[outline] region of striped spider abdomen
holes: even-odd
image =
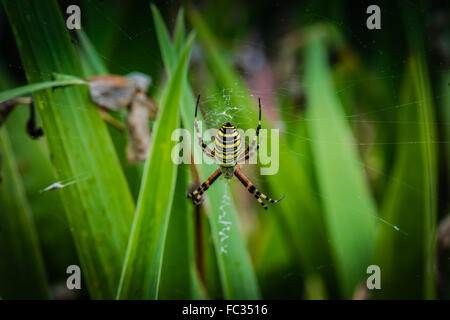
[[[214,146],[214,151],[215,158],[218,164],[222,167],[233,167],[236,165],[240,155],[242,151],[242,143],[240,135],[237,129],[229,122],[221,127],[218,131],[215,137]]]

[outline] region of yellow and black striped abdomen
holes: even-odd
[[[224,166],[234,166],[242,150],[242,146],[240,134],[237,130],[232,124],[228,122],[221,127],[218,131],[215,137],[214,148],[215,146],[215,157],[219,165]]]

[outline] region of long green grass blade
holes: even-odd
[[[41,251],[34,224],[26,197],[24,188],[20,180],[19,174],[15,165],[15,161],[6,128],[0,128],[0,150],[2,159],[2,180],[0,184],[0,260],[0,295],[1,299],[46,299],[50,297]]]
[[[260,296],[258,285],[253,270],[250,259],[237,223],[237,212],[232,200],[229,188],[227,183],[219,180],[208,190],[209,220],[216,253],[217,262],[224,295],[225,299],[258,299]],[[174,59],[176,52],[170,41],[169,34],[161,17],[156,7],[152,6],[152,10],[159,43],[163,59],[167,70],[173,70]],[[189,130],[191,137],[195,137],[193,126],[194,120],[194,112],[195,102],[190,88],[184,90],[182,105],[182,120],[185,127]],[[224,225],[218,221],[222,221],[222,215],[227,216],[227,221],[231,223],[231,227],[227,235],[226,252],[222,251],[225,249],[222,244],[220,233],[223,232]],[[197,165],[201,179],[207,179],[215,169],[211,166],[204,164]],[[192,146],[194,152],[201,155],[201,149],[196,142]],[[224,203],[226,206],[225,213],[221,207]]]
[[[188,182],[188,177],[189,165],[181,165],[178,170],[177,185],[176,185],[174,202],[167,231],[167,242],[165,247],[159,294],[159,299],[201,299],[205,298],[205,293],[202,287],[196,265],[196,256],[194,248],[194,222],[195,216],[194,207],[189,205],[184,196],[185,192],[189,189]],[[178,12],[175,29],[174,42],[177,43],[176,48],[177,57],[181,55],[185,40],[184,17],[184,12],[181,7]],[[186,90],[186,83],[182,90]]]
[[[437,131],[434,112],[433,98],[425,51],[425,37],[420,26],[423,26],[420,15],[409,7],[405,5],[404,10],[405,25],[412,53],[407,69],[401,103],[412,106],[399,111],[399,117],[403,122],[398,125],[398,136],[402,141],[417,142],[413,145],[403,144],[398,149],[396,157],[393,178],[386,193],[383,209],[383,214],[395,224],[399,225],[404,230],[404,234],[384,232],[380,234],[378,246],[378,258],[383,265],[388,280],[386,289],[376,297],[388,298],[435,299],[436,259],[435,245],[438,195],[437,190]],[[401,254],[401,262],[396,258]],[[410,281],[411,277],[415,277],[416,281]],[[416,261],[413,265],[409,261]]]
[[[306,172],[308,165],[305,161],[305,157],[292,150],[286,136],[281,133],[279,139],[279,159],[273,160],[278,162],[278,172],[273,175],[264,176],[268,183],[270,188],[267,192],[272,191],[286,194],[286,198],[275,206],[269,207],[277,223],[283,223],[288,227],[284,233],[285,240],[293,244],[297,259],[301,260],[301,264],[306,272],[315,272],[319,266],[330,266],[331,260],[325,233],[325,228],[320,208],[319,198],[315,195],[311,180]],[[189,7],[188,17],[197,30],[204,49],[205,56],[216,84],[217,91],[223,88],[232,88],[236,93],[231,96],[232,105],[241,108],[233,117],[233,123],[236,119],[239,126],[245,129],[255,127],[257,117],[256,108],[257,104],[242,80],[220,53],[218,45],[208,27],[202,19],[199,13],[193,9]],[[266,140],[269,146],[271,142],[271,124],[265,116],[263,106],[263,127],[268,129]],[[320,268],[323,274],[330,273],[330,268]],[[304,140],[304,138],[293,133],[295,139]],[[253,113],[255,118],[247,117]],[[315,247],[309,244],[315,242]],[[264,151],[262,146],[260,151]]]
[[[163,19],[156,6],[151,3],[151,9],[152,13],[157,37],[160,48],[161,54],[162,60],[163,58],[164,65],[169,73],[173,70],[176,62],[176,58],[177,54],[174,48],[172,48],[172,44],[170,36]]]
[[[49,284],[53,286],[54,282],[66,281],[67,277],[66,269],[68,265],[75,264],[79,265],[64,209],[58,193],[52,192],[38,192],[56,181],[54,171],[50,161],[46,144],[44,139],[35,140],[30,138],[25,129],[26,124],[29,118],[29,106],[19,104],[9,116],[4,126],[8,134],[12,152],[14,156],[14,166],[19,169],[20,178],[24,188],[38,236]],[[0,64],[0,88],[11,88],[14,82],[4,66]],[[53,298],[58,299],[57,293]]]
[[[34,84],[31,84],[0,92],[0,102],[15,98],[24,96],[29,95],[36,91],[52,88],[73,85],[87,85],[87,82],[81,79],[67,79],[69,80],[50,81],[42,82]]]
[[[450,86],[450,69],[447,69],[442,73],[440,81],[440,92],[442,97],[441,102],[442,116],[444,123],[450,123],[450,96],[448,93]],[[450,181],[450,143],[445,144],[445,162],[447,165],[447,180]],[[450,125],[444,126],[444,137],[445,141],[450,141]]]
[[[167,89],[160,104],[161,108],[152,144],[150,155],[146,162],[144,174],[134,222],[125,261],[118,294],[118,299],[156,299],[158,295],[159,284],[164,250],[167,227],[174,197],[174,193],[176,181],[177,166],[171,159],[172,149],[175,144],[171,139],[173,131],[179,127],[180,119],[179,114],[181,97],[188,66],[189,56],[194,38],[192,34],[188,40],[169,81]]]
[[[143,163],[144,162],[132,165],[128,163],[126,154],[127,136],[126,130],[121,131],[109,123],[108,122],[107,127],[123,170],[125,175],[134,199],[137,199],[139,192],[139,185],[141,181],[143,169]],[[81,44],[80,53],[82,66],[85,77],[89,77],[97,75],[105,75],[110,73],[97,51],[91,43],[87,35],[81,30],[77,32]],[[124,112],[113,112],[115,111],[109,113],[109,115],[121,123],[126,123],[126,117]]]
[[[379,265],[382,271],[384,287],[382,291],[375,293],[375,298],[388,299],[422,299],[426,297],[426,281],[434,282],[434,277],[427,276],[427,251],[431,248],[427,248],[428,240],[427,221],[431,213],[427,207],[426,192],[426,175],[424,151],[422,144],[400,144],[397,150],[392,176],[386,190],[381,213],[382,217],[398,227],[399,231],[383,228],[378,236],[377,249],[375,263]],[[409,62],[401,97],[400,104],[409,106],[399,110],[397,117],[403,121],[398,124],[398,140],[403,142],[408,141],[425,141],[420,128],[423,121],[421,117],[421,108],[431,108],[431,101],[425,98],[429,94],[417,85],[419,63],[416,57],[412,57]],[[399,255],[403,259],[398,259]]]
[[[185,193],[188,188],[188,175],[189,167],[186,165],[180,165],[178,169],[173,203],[168,226],[166,243],[164,253],[158,297],[160,299],[197,299],[201,298],[201,291],[199,291],[198,278],[195,264],[193,222],[194,209],[186,200]]]
[[[180,8],[177,14],[176,24],[175,25],[174,38],[173,42],[175,47],[175,51],[179,53],[182,48],[185,36],[184,12],[184,8]]]
[[[58,191],[62,198],[81,263],[81,269],[92,298],[113,298],[116,292],[131,225],[134,209],[132,198],[109,136],[95,105],[90,101],[87,87],[76,86],[34,92],[33,97],[43,123],[44,132],[47,138],[52,161],[60,181],[71,184]],[[62,18],[60,9],[55,1],[12,1],[4,0],[3,4],[14,32],[28,81],[34,83],[50,81],[53,71],[80,77],[82,73],[81,67]]]
[[[82,51],[85,56],[86,57],[82,60],[86,62],[86,66],[84,72],[86,76],[90,76],[104,74],[108,74],[107,68],[104,64],[85,32],[83,30],[79,30],[77,33],[81,45]]]
[[[433,97],[430,86],[430,82],[425,57],[419,53],[413,59],[413,71],[414,89],[419,102],[419,109],[420,137],[423,142],[421,145],[421,159],[424,164],[424,182],[423,189],[425,201],[424,208],[424,227],[425,235],[424,239],[425,253],[425,276],[424,274],[425,296],[428,300],[435,298],[436,251],[435,246],[437,210],[437,153],[435,141],[436,133],[435,122],[434,118]]]
[[[307,117],[316,120],[308,123],[308,128],[312,141],[311,146],[314,156],[315,168],[324,207],[332,251],[343,296],[350,298],[357,285],[361,281],[372,258],[376,228],[377,210],[369,190],[361,165],[355,141],[350,128],[346,121],[342,106],[335,93],[327,60],[325,45],[320,38],[311,34],[311,39],[306,49],[305,58],[306,73],[305,80],[308,85],[306,91],[308,102]]]
[[[414,299],[419,296],[417,290],[422,289],[423,294],[420,298],[433,299],[436,295],[435,285],[436,279],[436,236],[437,202],[438,197],[437,190],[438,177],[437,172],[437,131],[434,113],[433,98],[426,56],[426,38],[423,18],[417,9],[403,3],[402,8],[405,30],[412,55],[407,69],[411,80],[411,87],[410,96],[415,97],[415,102],[416,109],[408,115],[403,114],[404,118],[414,117],[417,125],[404,134],[417,135],[415,141],[419,141],[419,148],[414,149],[414,161],[410,163],[403,163],[404,168],[414,165],[419,170],[411,169],[415,171],[409,174],[414,181],[415,193],[418,189],[422,192],[414,198],[415,206],[407,201],[409,209],[415,213],[418,221],[410,231],[414,234],[411,241],[418,241],[415,251],[408,251],[410,258],[424,263],[416,263],[418,280],[415,284],[410,284],[413,290],[404,290],[405,295],[415,295]],[[397,279],[403,282],[406,274],[402,273]],[[424,10],[427,4],[420,3],[419,8]],[[402,204],[394,201],[394,205]],[[399,162],[402,159],[399,154]],[[403,126],[399,127],[406,131]],[[402,178],[409,179],[404,175]],[[400,243],[396,242],[393,247]]]

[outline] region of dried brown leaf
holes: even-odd
[[[118,111],[130,104],[137,90],[136,83],[133,81],[121,76],[111,75],[101,75],[99,76],[91,77],[89,80],[90,95],[92,100],[98,105],[104,108],[111,110]]]
[[[134,98],[129,111],[127,119],[128,125],[128,131],[127,158],[129,163],[134,163],[144,161],[148,155],[150,144],[150,135],[149,118],[154,118],[155,114],[154,109],[155,104],[153,104],[149,98],[142,92],[138,92]]]

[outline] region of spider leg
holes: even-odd
[[[199,188],[192,192],[187,195],[188,198],[192,199],[192,200],[194,204],[195,205],[199,204],[202,199],[202,196],[205,191],[213,184],[222,173],[219,167],[206,181],[201,184]]]
[[[27,122],[26,126],[26,130],[29,135],[32,139],[35,139],[39,138],[43,136],[43,132],[42,128],[36,128],[36,123],[35,112],[34,103],[31,101],[30,105],[29,103],[30,111],[29,119]]]
[[[259,104],[259,118],[258,125],[256,131],[256,133],[252,141],[248,147],[246,148],[245,152],[243,152],[238,161],[247,160],[248,160],[255,150],[255,146],[258,139],[261,127],[261,102],[260,98],[258,98]],[[256,148],[256,152],[259,148],[259,142]]]
[[[280,199],[275,200],[260,192],[250,181],[237,167],[234,172],[234,174],[244,186],[257,200],[266,211],[268,209],[267,205],[261,200],[264,199],[272,203],[276,203],[280,201],[284,198],[284,194]]]
[[[198,139],[199,144],[206,155],[211,158],[214,159],[215,152],[210,149],[203,140],[199,129],[198,126],[197,118],[197,114],[200,97],[200,95],[198,95],[197,103],[196,104],[195,115],[194,124],[196,135]]]
[[[254,151],[248,152],[248,150],[245,151],[248,153],[244,153],[243,157],[241,154],[240,159],[241,157],[240,161],[241,159],[242,161],[242,156],[244,161],[245,161],[249,159],[254,153]],[[260,146],[259,141],[258,144],[256,148],[256,151],[258,151]]]

